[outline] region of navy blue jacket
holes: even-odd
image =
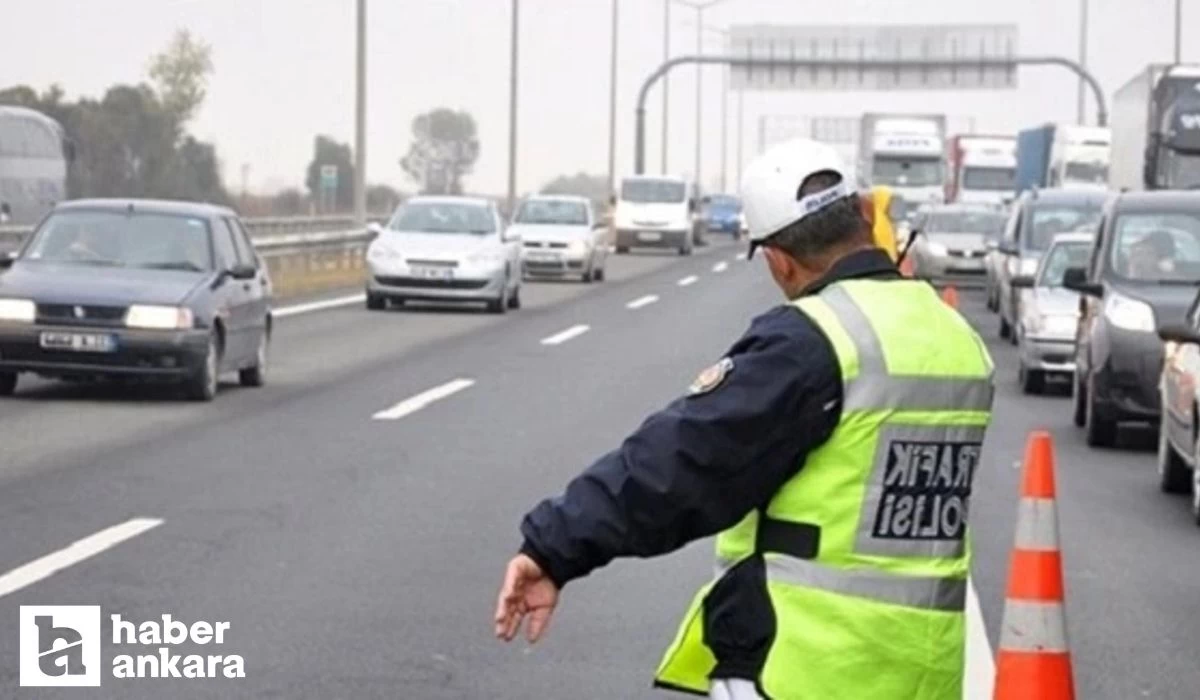
[[[620,556],[657,556],[731,527],[756,508],[764,507],[782,485],[799,471],[807,455],[826,441],[839,422],[843,388],[838,361],[830,341],[813,321],[790,305],[779,306],[756,318],[747,332],[726,354],[733,364],[722,382],[709,391],[685,396],[647,419],[618,449],[608,453],[570,483],[561,496],[543,501],[525,516],[520,529],[526,541],[520,550],[535,560],[559,588]],[[899,273],[885,252],[874,249],[852,253],[835,264],[826,276],[803,292],[809,295],[836,281],[853,278],[900,279]]]

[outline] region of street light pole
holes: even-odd
[[[1087,63],[1089,0],[1081,0],[1080,17],[1079,52],[1079,64],[1084,67]],[[1078,81],[1077,98],[1077,124],[1085,124],[1085,82],[1081,77]]]
[[[661,171],[664,175],[668,173],[668,118],[669,96],[669,76],[664,76],[663,81],[661,139],[662,162]],[[664,17],[663,42],[663,59],[664,63],[669,59],[670,31],[670,10],[671,0],[663,0]]]
[[[615,192],[615,158],[617,78],[618,34],[618,0],[611,0],[612,10],[612,16],[610,62],[610,94],[609,137],[608,170],[608,181],[610,193]]]
[[[510,72],[509,139],[509,153],[507,193],[507,209],[510,217],[515,209],[516,189],[517,131],[518,63],[519,11],[519,0],[511,0]]]
[[[1182,0],[1175,0],[1175,26],[1174,62],[1178,65],[1181,61],[1182,16]]]
[[[722,71],[722,78],[721,141],[721,171],[720,180],[722,193],[728,192],[727,184],[728,162],[728,115],[729,93],[729,66],[723,66]]]
[[[356,226],[366,227],[366,194],[365,181],[366,159],[366,129],[365,122],[366,100],[366,0],[357,0],[356,54],[356,78],[355,165],[353,185],[354,189],[354,213]]]

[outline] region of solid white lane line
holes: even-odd
[[[590,326],[580,324],[567,329],[561,332],[543,339],[540,344],[547,345],[558,345],[564,343],[589,331]]]
[[[164,520],[149,518],[134,518],[118,525],[100,531],[73,543],[64,548],[28,563],[0,576],[0,598],[47,578],[56,573],[85,560],[162,524]]]
[[[397,420],[416,412],[435,402],[446,398],[474,385],[475,381],[471,379],[459,378],[404,400],[389,408],[374,414],[373,419],[378,420]]]
[[[682,287],[685,287],[695,283],[699,278],[693,275],[682,278],[679,280],[677,284]]]
[[[658,301],[659,297],[655,295],[647,295],[629,302],[626,306],[626,308],[633,310],[647,306]]]
[[[717,273],[724,272],[728,267],[728,263],[723,261],[719,262],[713,266],[712,270]]]
[[[992,650],[987,635],[978,598],[973,581],[968,578],[968,586],[966,608],[967,624],[967,646],[963,694],[964,700],[983,700],[992,698],[995,678],[995,663]]]
[[[280,318],[361,303],[365,302],[366,297],[365,293],[341,297],[272,309],[272,315],[276,318]]]

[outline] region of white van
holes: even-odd
[[[689,195],[691,188],[687,180],[671,176],[640,176],[623,177],[616,199],[616,205],[613,217],[616,250],[618,254],[628,253],[632,247],[674,248],[682,255],[691,255],[696,243],[694,225],[695,199]]]

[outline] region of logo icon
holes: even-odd
[[[99,606],[20,606],[20,687],[79,687],[100,685],[101,610]]]

